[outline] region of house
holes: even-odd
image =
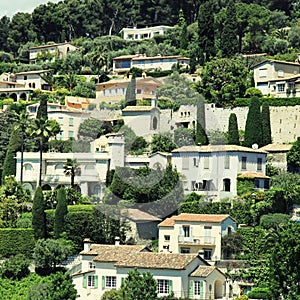
[[[129,126],[133,130],[137,136],[142,136],[146,139],[150,139],[154,134],[158,134],[160,131],[160,109],[156,107],[155,101],[153,99],[152,106],[129,106],[125,107],[122,111],[122,118],[124,121],[125,125]]]
[[[267,152],[259,149],[255,149],[234,145],[210,145],[208,146],[184,146],[172,151],[172,163],[183,176],[183,183],[185,192],[189,193],[193,191],[199,194],[203,194],[212,200],[216,200],[233,197],[237,195],[237,175],[250,171],[265,174],[265,168]],[[268,178],[263,178],[268,182]]]
[[[120,32],[120,33],[125,40],[141,40],[148,39],[152,38],[157,35],[162,35],[166,34],[167,31],[173,28],[174,27],[164,25],[161,25],[157,26],[142,28],[135,28],[137,27],[129,28],[123,28]]]
[[[82,110],[73,108],[57,103],[47,103],[48,120],[55,120],[60,124],[61,132],[57,134],[56,139],[61,140],[67,140],[71,138],[77,138],[79,127],[81,122],[90,117],[90,113]],[[35,118],[36,116],[39,105],[39,103],[29,105],[25,108],[30,116]]]
[[[117,103],[125,99],[127,88],[132,78],[126,78],[120,79],[114,79],[106,82],[100,83],[96,85],[96,100],[99,102],[103,102],[111,104]],[[151,77],[144,77],[140,78],[136,78],[136,99],[152,99],[155,97],[157,88],[158,88],[162,85],[161,81]]]
[[[38,59],[42,57],[44,58],[48,61],[54,62],[57,58],[61,59],[65,58],[68,52],[78,50],[78,48],[68,42],[63,42],[65,43],[56,43],[38,46],[32,47],[29,48],[29,62],[32,63],[36,63]]]
[[[33,89],[31,88],[26,88],[24,83],[18,83],[14,81],[11,81],[11,78],[10,78],[6,80],[0,80],[0,97],[3,98],[10,98],[17,102],[20,100],[27,100],[29,99],[29,95],[32,93]]]
[[[159,55],[152,57],[148,57],[145,55],[138,54],[134,55],[130,55],[115,57],[113,60],[113,74],[122,74],[128,71],[134,67],[147,71],[153,71],[157,70],[162,71],[171,70],[173,66],[179,64],[179,66],[189,68],[190,59],[189,58],[177,55],[171,56],[165,56]]]
[[[287,171],[287,155],[288,151],[292,148],[292,144],[270,144],[260,148],[261,150],[266,151],[268,152],[267,157],[268,163],[272,166],[277,168],[283,171]]]
[[[105,291],[113,289],[120,289],[122,283],[127,276],[128,272],[136,268],[141,273],[150,272],[157,281],[157,291],[159,297],[168,296],[172,294],[176,297],[195,299],[221,299],[227,292],[226,276],[215,267],[210,265],[197,254],[152,253],[145,246],[113,245],[90,244],[89,240],[85,240],[84,249],[80,254],[82,259],[81,268],[78,272],[72,274],[74,284],[80,298],[88,300],[100,299]]]
[[[263,95],[269,95],[280,98],[281,97],[283,98],[291,96],[292,97],[300,97],[300,62],[288,62],[276,60],[266,60],[253,66],[255,87],[261,91]]]
[[[51,86],[41,77],[49,72],[49,70],[38,70],[36,71],[30,71],[17,73],[13,76],[15,76],[15,81],[20,84],[24,84],[25,88],[32,89],[39,89],[44,91],[48,91],[51,90]]]
[[[270,177],[258,172],[252,171],[248,171],[238,175],[237,177],[238,181],[240,179],[248,179],[254,182],[254,190],[265,190],[269,189],[270,183]]]
[[[121,212],[124,218],[127,222],[130,227],[130,229],[126,234],[127,239],[134,242],[139,242],[143,240],[154,240],[158,238],[158,228],[157,226],[162,220],[148,213],[139,209],[129,208],[127,209],[123,209]]]
[[[226,235],[228,235],[236,231],[237,227],[236,221],[228,215],[191,214],[185,213],[181,213],[180,215],[171,217],[166,219],[158,225],[159,231],[159,252],[184,253],[203,253],[204,259],[209,260],[217,261],[222,258],[221,239]]]

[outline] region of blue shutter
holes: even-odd
[[[94,278],[94,288],[98,288],[98,275],[95,275]]]
[[[83,276],[83,288],[87,288],[87,276],[85,273]]]
[[[105,289],[105,276],[102,276],[102,289]]]
[[[173,291],[173,289],[172,280],[169,280],[169,294],[172,295]]]
[[[194,281],[192,280],[190,280],[189,293],[189,298],[193,298],[194,294]]]

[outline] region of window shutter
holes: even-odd
[[[189,293],[189,298],[193,298],[194,294],[194,281],[192,280],[190,280]]]
[[[173,289],[172,280],[169,280],[169,294],[172,295]]]
[[[125,282],[125,278],[123,276],[121,279],[121,286],[123,286]]]
[[[200,281],[200,298],[203,298],[204,294],[203,296],[204,289],[203,291],[203,281]]]
[[[105,289],[105,276],[102,276],[102,289]]]
[[[87,288],[87,276],[85,273],[83,276],[83,288]]]
[[[94,288],[98,288],[98,275],[95,275],[94,278]]]

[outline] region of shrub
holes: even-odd
[[[247,296],[250,298],[257,299],[272,300],[272,295],[269,289],[270,288],[266,288],[254,287],[248,294]]]
[[[30,262],[24,255],[20,254],[16,254],[18,255],[14,256],[7,260],[2,264],[1,263],[0,272],[2,278],[12,279],[15,280],[15,279],[19,280],[25,277],[30,274],[29,267]]]

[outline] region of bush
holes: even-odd
[[[14,256],[7,260],[1,265],[0,270],[1,277],[4,278],[16,280],[16,279],[19,280],[29,275],[30,271],[29,270],[29,266],[30,262],[25,256],[21,254],[16,254],[18,255]]]
[[[8,258],[15,255],[20,254],[24,254],[24,257],[31,258],[35,242],[34,241],[33,229],[26,229],[20,228],[16,229],[7,228],[3,229],[0,229],[0,257],[4,257]]]
[[[269,289],[270,288],[265,288],[255,287],[246,295],[250,298],[257,299],[272,300],[272,295]]]

